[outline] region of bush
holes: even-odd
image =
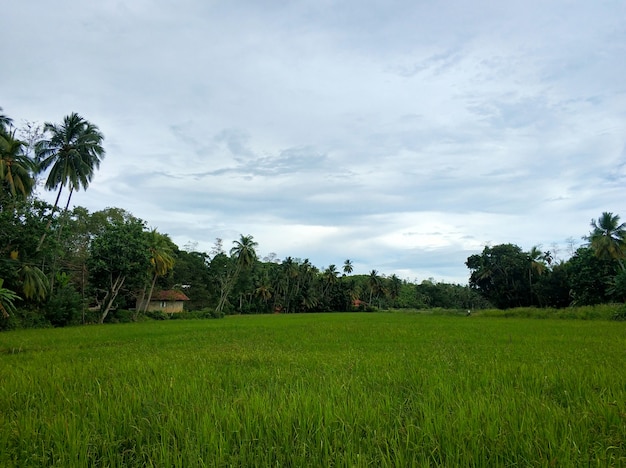
[[[129,323],[133,321],[133,312],[125,309],[117,309],[109,312],[107,316],[105,321],[108,323]]]
[[[26,307],[16,309],[8,318],[0,317],[0,330],[10,330],[22,328],[46,328],[50,327],[50,323],[39,309],[28,306]]]
[[[620,321],[626,321],[626,304],[620,307],[614,314],[612,318],[613,320]]]
[[[167,314],[160,311],[147,311],[145,314],[146,317],[155,320],[169,320],[170,316]]]
[[[81,295],[69,285],[62,285],[55,290],[53,295],[45,305],[43,309],[44,315],[53,327],[61,327],[69,325],[74,325],[80,323],[83,305]]]
[[[523,307],[503,310],[497,309],[490,309],[481,311],[477,311],[477,315],[488,317],[498,317],[507,318],[512,317],[523,318],[546,319],[550,318],[555,319],[601,320],[617,320],[616,316],[620,309],[620,305],[610,304],[597,305],[570,307],[561,309],[545,308]],[[621,305],[621,310],[625,307]]]

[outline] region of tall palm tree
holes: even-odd
[[[75,112],[65,117],[62,124],[45,123],[44,131],[49,137],[41,140],[35,144],[35,152],[41,171],[51,168],[44,186],[50,190],[59,190],[53,207],[52,216],[56,210],[64,186],[68,187],[70,191],[66,205],[67,211],[73,191],[82,188],[86,190],[93,177],[95,171],[106,154],[102,145],[103,136],[96,126],[84,119]],[[46,236],[45,232],[39,242],[38,251]],[[52,218],[50,218],[47,229],[49,229]]]
[[[622,269],[624,269],[623,261],[626,257],[626,223],[620,223],[620,217],[610,212],[603,212],[601,216],[598,220],[592,219],[590,224],[593,229],[589,236],[586,238],[589,242],[594,253],[598,258],[606,260],[616,260]]]
[[[264,302],[266,309],[268,306],[268,302],[272,296],[272,292],[269,279],[266,275],[258,285],[255,290],[255,295],[259,298]]]
[[[236,263],[238,267],[238,272],[251,266],[252,266],[257,259],[256,247],[258,247],[258,243],[254,241],[252,235],[240,235],[240,240],[232,242],[235,244],[230,250],[230,254],[236,258]]]
[[[143,313],[147,311],[153,292],[157,278],[165,276],[173,269],[175,262],[173,250],[173,243],[168,235],[159,233],[155,228],[147,234],[150,253],[150,270],[152,277],[150,288],[147,298],[143,303]]]
[[[344,261],[343,270],[344,275],[348,275],[352,273],[353,271],[353,264],[350,259],[347,259]]]
[[[323,290],[323,295],[325,298],[329,291],[337,282],[338,278],[337,278],[339,273],[334,264],[330,264],[326,269],[323,274],[323,278],[325,286]]]
[[[546,263],[546,255],[542,252],[538,246],[533,246],[527,256],[528,260],[528,270],[529,292],[531,300],[530,301],[532,306],[532,284],[533,272],[538,276],[542,275],[547,268]]]
[[[232,242],[236,244],[231,248],[230,253],[235,262],[235,268],[234,272],[224,279],[219,301],[215,311],[221,313],[226,303],[227,298],[241,271],[245,270],[251,267],[257,259],[256,247],[259,245],[254,241],[252,235],[240,235],[240,240]]]
[[[377,270],[371,270],[368,280],[368,283],[370,291],[369,300],[369,304],[371,305],[374,293],[377,298],[380,292],[381,292],[382,288],[381,280],[378,274]]]
[[[389,295],[392,301],[395,301],[399,297],[401,289],[402,284],[402,280],[395,274],[394,274],[389,277]]]

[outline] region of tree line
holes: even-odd
[[[503,244],[484,248],[481,254],[471,255],[465,263],[471,272],[469,282],[471,288],[478,292],[496,307],[504,309],[523,306],[552,307],[559,308],[574,305],[591,305],[605,303],[623,303],[626,299],[626,273],[624,262],[626,255],[626,224],[620,222],[620,215],[604,211],[598,219],[592,219],[590,224],[591,232],[583,237],[585,244],[578,248],[569,259],[555,261],[551,252],[542,250],[535,246],[528,252],[524,252],[519,246],[512,244]]]
[[[485,248],[481,254],[470,256],[466,263],[470,271],[469,286],[426,280],[419,283],[373,271],[366,275],[356,275],[351,260],[319,268],[306,259],[287,257],[279,261],[274,254],[261,259],[253,235],[241,235],[228,249],[220,238],[209,253],[178,247],[167,234],[149,228],[146,222],[121,208],[110,208],[92,213],[82,207],[69,208],[73,192],[87,189],[105,156],[104,137],[97,127],[74,112],[58,123],[28,124],[18,130],[0,108],[0,329],[22,326],[57,326],[122,319],[136,320],[148,313],[148,304],[155,291],[179,289],[190,298],[185,308],[202,316],[219,317],[228,314],[372,310],[382,308],[425,308],[470,309],[491,307],[542,306],[563,307],[574,304],[590,304],[624,299],[626,288],[624,268],[624,226],[617,215],[605,213],[592,226],[587,245],[578,249],[568,261],[554,261],[551,254],[534,247],[529,253],[510,243]],[[40,178],[45,189],[57,192],[53,205],[38,198],[34,191]]]

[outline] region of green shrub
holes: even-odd
[[[613,320],[620,321],[626,321],[626,303],[616,310],[612,318]]]
[[[68,285],[60,285],[55,291],[43,308],[45,318],[49,321],[52,326],[59,327],[78,324],[81,320],[83,304],[81,296],[74,288]]]
[[[146,317],[155,320],[168,320],[170,319],[170,315],[160,311],[147,311],[145,314]]]

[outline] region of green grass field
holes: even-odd
[[[233,316],[225,319],[154,322],[0,333],[0,466],[160,466],[292,466],[615,466],[626,465],[626,322],[507,318],[459,317],[394,313]]]

